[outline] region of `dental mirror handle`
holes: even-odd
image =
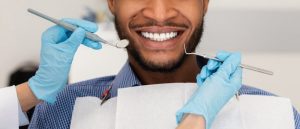
[[[37,16],[38,16],[54,23],[62,27],[63,27],[68,30],[73,32],[74,31],[78,28],[77,26],[64,22],[48,16],[37,11],[29,8],[28,11],[29,12],[36,15]],[[104,43],[118,48],[123,48],[125,45],[125,48],[128,44],[126,45],[127,44],[121,45],[121,46],[116,43],[115,44],[110,42],[108,42],[97,35],[90,32],[86,32],[86,38],[87,38],[93,41],[98,42]]]

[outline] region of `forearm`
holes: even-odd
[[[40,99],[39,101],[31,90],[27,82],[26,82],[21,84],[17,86],[16,85],[16,90],[19,102],[22,108],[22,111],[25,112],[27,111],[36,105],[40,102]]]
[[[187,114],[183,120],[176,129],[205,129],[205,121],[204,117],[198,115],[188,114]]]

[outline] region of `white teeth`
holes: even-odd
[[[142,36],[144,36],[144,37],[154,41],[160,42],[168,40],[174,38],[178,35],[178,32],[173,32],[163,33],[159,33],[145,32],[141,32]]]

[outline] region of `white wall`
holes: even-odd
[[[17,67],[23,63],[29,61],[33,61],[38,62],[39,58],[40,40],[41,34],[44,30],[53,24],[49,22],[35,16],[27,12],[27,8],[32,8],[40,11],[57,18],[62,18],[66,17],[75,18],[79,18],[84,14],[85,10],[85,6],[98,10],[102,0],[0,0],[0,53],[0,57],[1,61],[0,66],[0,87],[7,85],[8,81],[8,75]]]

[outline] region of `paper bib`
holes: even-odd
[[[101,106],[100,105],[101,99],[94,97],[85,97],[77,98],[75,104],[72,117],[71,125],[71,129],[173,129],[177,127],[175,114],[177,110],[181,108],[186,103],[197,87],[195,83],[172,83],[168,84],[151,85],[118,89],[118,98],[113,98],[109,100]],[[234,97],[226,104],[218,114],[212,125],[211,129],[295,129],[293,113],[290,100],[282,97],[250,95],[241,95],[238,100]]]

